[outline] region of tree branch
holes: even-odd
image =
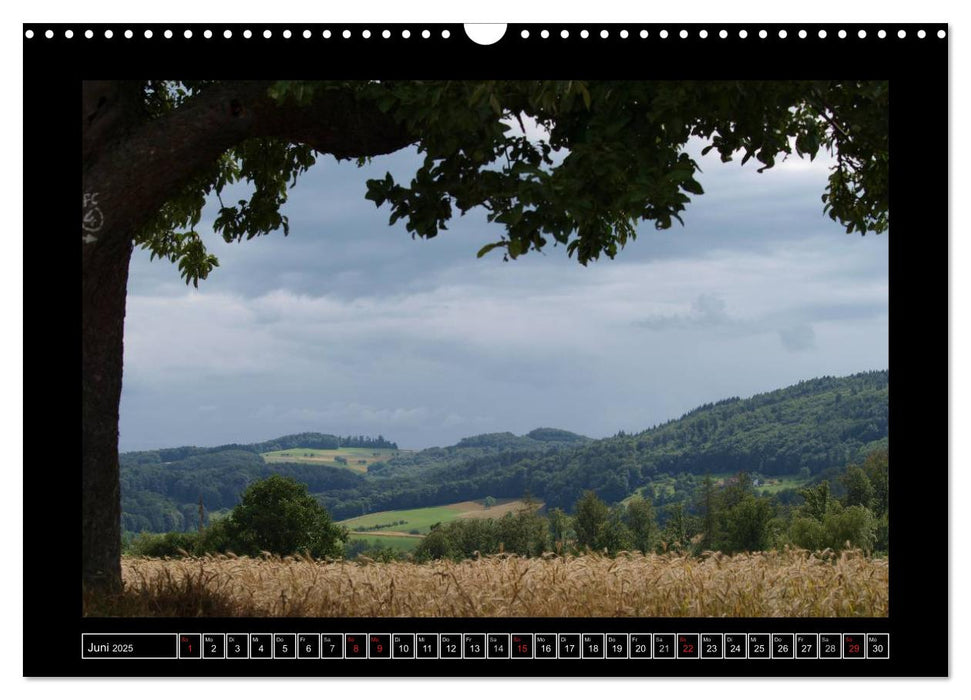
[[[268,96],[269,81],[226,82],[208,88],[166,115],[125,129],[122,135],[112,129],[110,139],[98,138],[96,147],[86,147],[83,168],[85,207],[95,201],[101,217],[81,233],[88,245],[114,241],[129,243],[148,219],[194,175],[215,162],[227,149],[253,137],[274,137],[305,144],[341,159],[385,154],[401,149],[415,140],[403,126],[349,89],[322,89],[308,105],[303,106],[290,102],[280,104]],[[84,143],[96,144],[86,121]]]

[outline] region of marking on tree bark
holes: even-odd
[[[82,241],[87,244],[95,243],[99,238],[90,234],[99,231],[103,227],[104,221],[104,217],[97,200],[100,193],[96,192],[88,192],[83,195]]]

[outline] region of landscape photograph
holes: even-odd
[[[154,81],[84,82],[82,270],[82,606],[88,617],[520,618],[885,617],[889,616],[889,208],[888,83],[874,81]]]

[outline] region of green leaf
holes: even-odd
[[[695,180],[690,178],[681,183],[681,188],[688,192],[696,195],[700,195],[704,194],[703,187]]]
[[[506,241],[500,241],[483,246],[478,252],[476,257],[481,258],[488,253],[494,249],[500,247],[506,247]]]

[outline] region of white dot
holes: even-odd
[[[839,30],[838,35],[839,38],[842,39],[846,38],[847,34],[848,33],[844,30]]]
[[[699,35],[700,38],[704,39],[708,37],[708,33],[707,30],[702,29],[704,30],[700,30]]]
[[[728,34],[727,30],[723,29],[719,31],[719,36],[722,40],[723,39],[727,38]]]
[[[687,30],[681,30],[679,33],[680,38],[685,39],[689,36]]]
[[[620,36],[623,40],[624,39],[628,38],[629,34],[629,32],[625,29],[620,31]]]
[[[365,29],[362,33],[362,37],[365,39],[369,39],[371,36],[371,34],[370,30]]]
[[[287,39],[291,38],[292,34],[291,30],[287,29],[283,31],[283,36],[286,40]]]
[[[342,32],[343,39],[350,39],[352,34],[350,30],[346,29]]]
[[[84,34],[85,38],[89,39],[93,38],[93,34],[94,35],[92,30],[86,30]]]
[[[106,39],[110,39],[113,38],[113,33],[111,29],[104,31],[104,35]]]
[[[767,38],[768,34],[768,32],[764,29],[759,31],[759,37],[763,39]]]
[[[858,37],[862,39],[865,38],[866,38],[867,34],[865,30],[859,30],[858,35]]]
[[[529,37],[529,31],[527,30],[522,30],[521,34],[521,38],[526,39],[530,38]]]
[[[667,30],[662,29],[659,33],[660,38],[662,39],[666,39],[668,35],[668,34]]]
[[[271,30],[268,29],[263,31],[263,36],[265,39],[269,39],[273,36]]]
[[[886,30],[880,29],[877,34],[878,38],[883,39],[887,36]]]
[[[582,29],[580,33],[580,38],[585,39],[589,37],[589,31],[585,29]]]
[[[778,34],[779,38],[783,39],[787,38],[787,31],[783,29],[784,30],[780,30]]]
[[[900,38],[902,39],[906,37],[906,31],[901,29],[901,30],[898,31],[898,38]]]
[[[443,39],[447,39],[450,38],[450,31],[446,29],[442,31],[441,35]]]
[[[72,30],[68,29],[67,31],[66,29],[65,34],[64,33],[65,38],[69,39],[73,38],[74,34]]]
[[[739,31],[739,37],[743,39],[747,38],[748,35],[747,30],[743,29]],[[727,36],[727,31],[726,34]]]
[[[601,38],[605,39],[609,37],[609,32],[606,30],[601,30],[600,35]]]
[[[918,38],[922,39],[926,37],[926,31],[922,29],[917,32],[917,34]]]
[[[184,31],[184,38],[189,39],[191,39],[193,35],[192,31],[188,29]]]
[[[144,36],[147,40],[148,39],[152,38],[153,34],[152,30],[147,30],[144,32]]]
[[[566,39],[570,36],[568,30],[563,29],[560,34],[561,38]]]
[[[806,38],[808,34],[806,30],[799,30],[798,35],[800,39],[804,39]]]
[[[540,34],[541,38],[545,39],[549,37],[549,31],[545,29],[540,32]]]
[[[302,36],[306,39],[307,39],[311,38],[312,34],[313,33],[309,30],[304,30],[302,34]]]
[[[402,38],[406,39],[410,38],[411,35],[410,30],[406,29],[402,31]]]
[[[230,30],[226,30],[222,33],[225,39],[230,39],[232,36],[232,31]]]
[[[649,35],[647,30],[641,30],[640,34],[640,38],[644,39],[648,38]]]
[[[28,39],[32,39],[34,36],[34,31],[29,29],[25,31],[25,37]]]
[[[946,31],[942,29],[937,32],[937,37],[941,39],[947,38],[946,37]]]
[[[125,38],[130,39],[133,37],[133,31],[131,30],[126,30],[124,33]]]
[[[54,34],[55,33],[51,30],[47,30],[45,33],[45,37],[49,39],[53,38]]]
[[[421,33],[422,38],[426,39],[430,38],[431,34],[430,30],[425,29]]]
[[[818,35],[819,39],[825,39],[827,35],[827,34],[826,30],[819,30]]]
[[[164,35],[165,38],[168,39],[172,38],[173,34],[174,33],[170,30],[165,30]]]
[[[322,33],[322,37],[326,39],[329,39],[332,35],[331,31],[329,30],[324,30]]]

